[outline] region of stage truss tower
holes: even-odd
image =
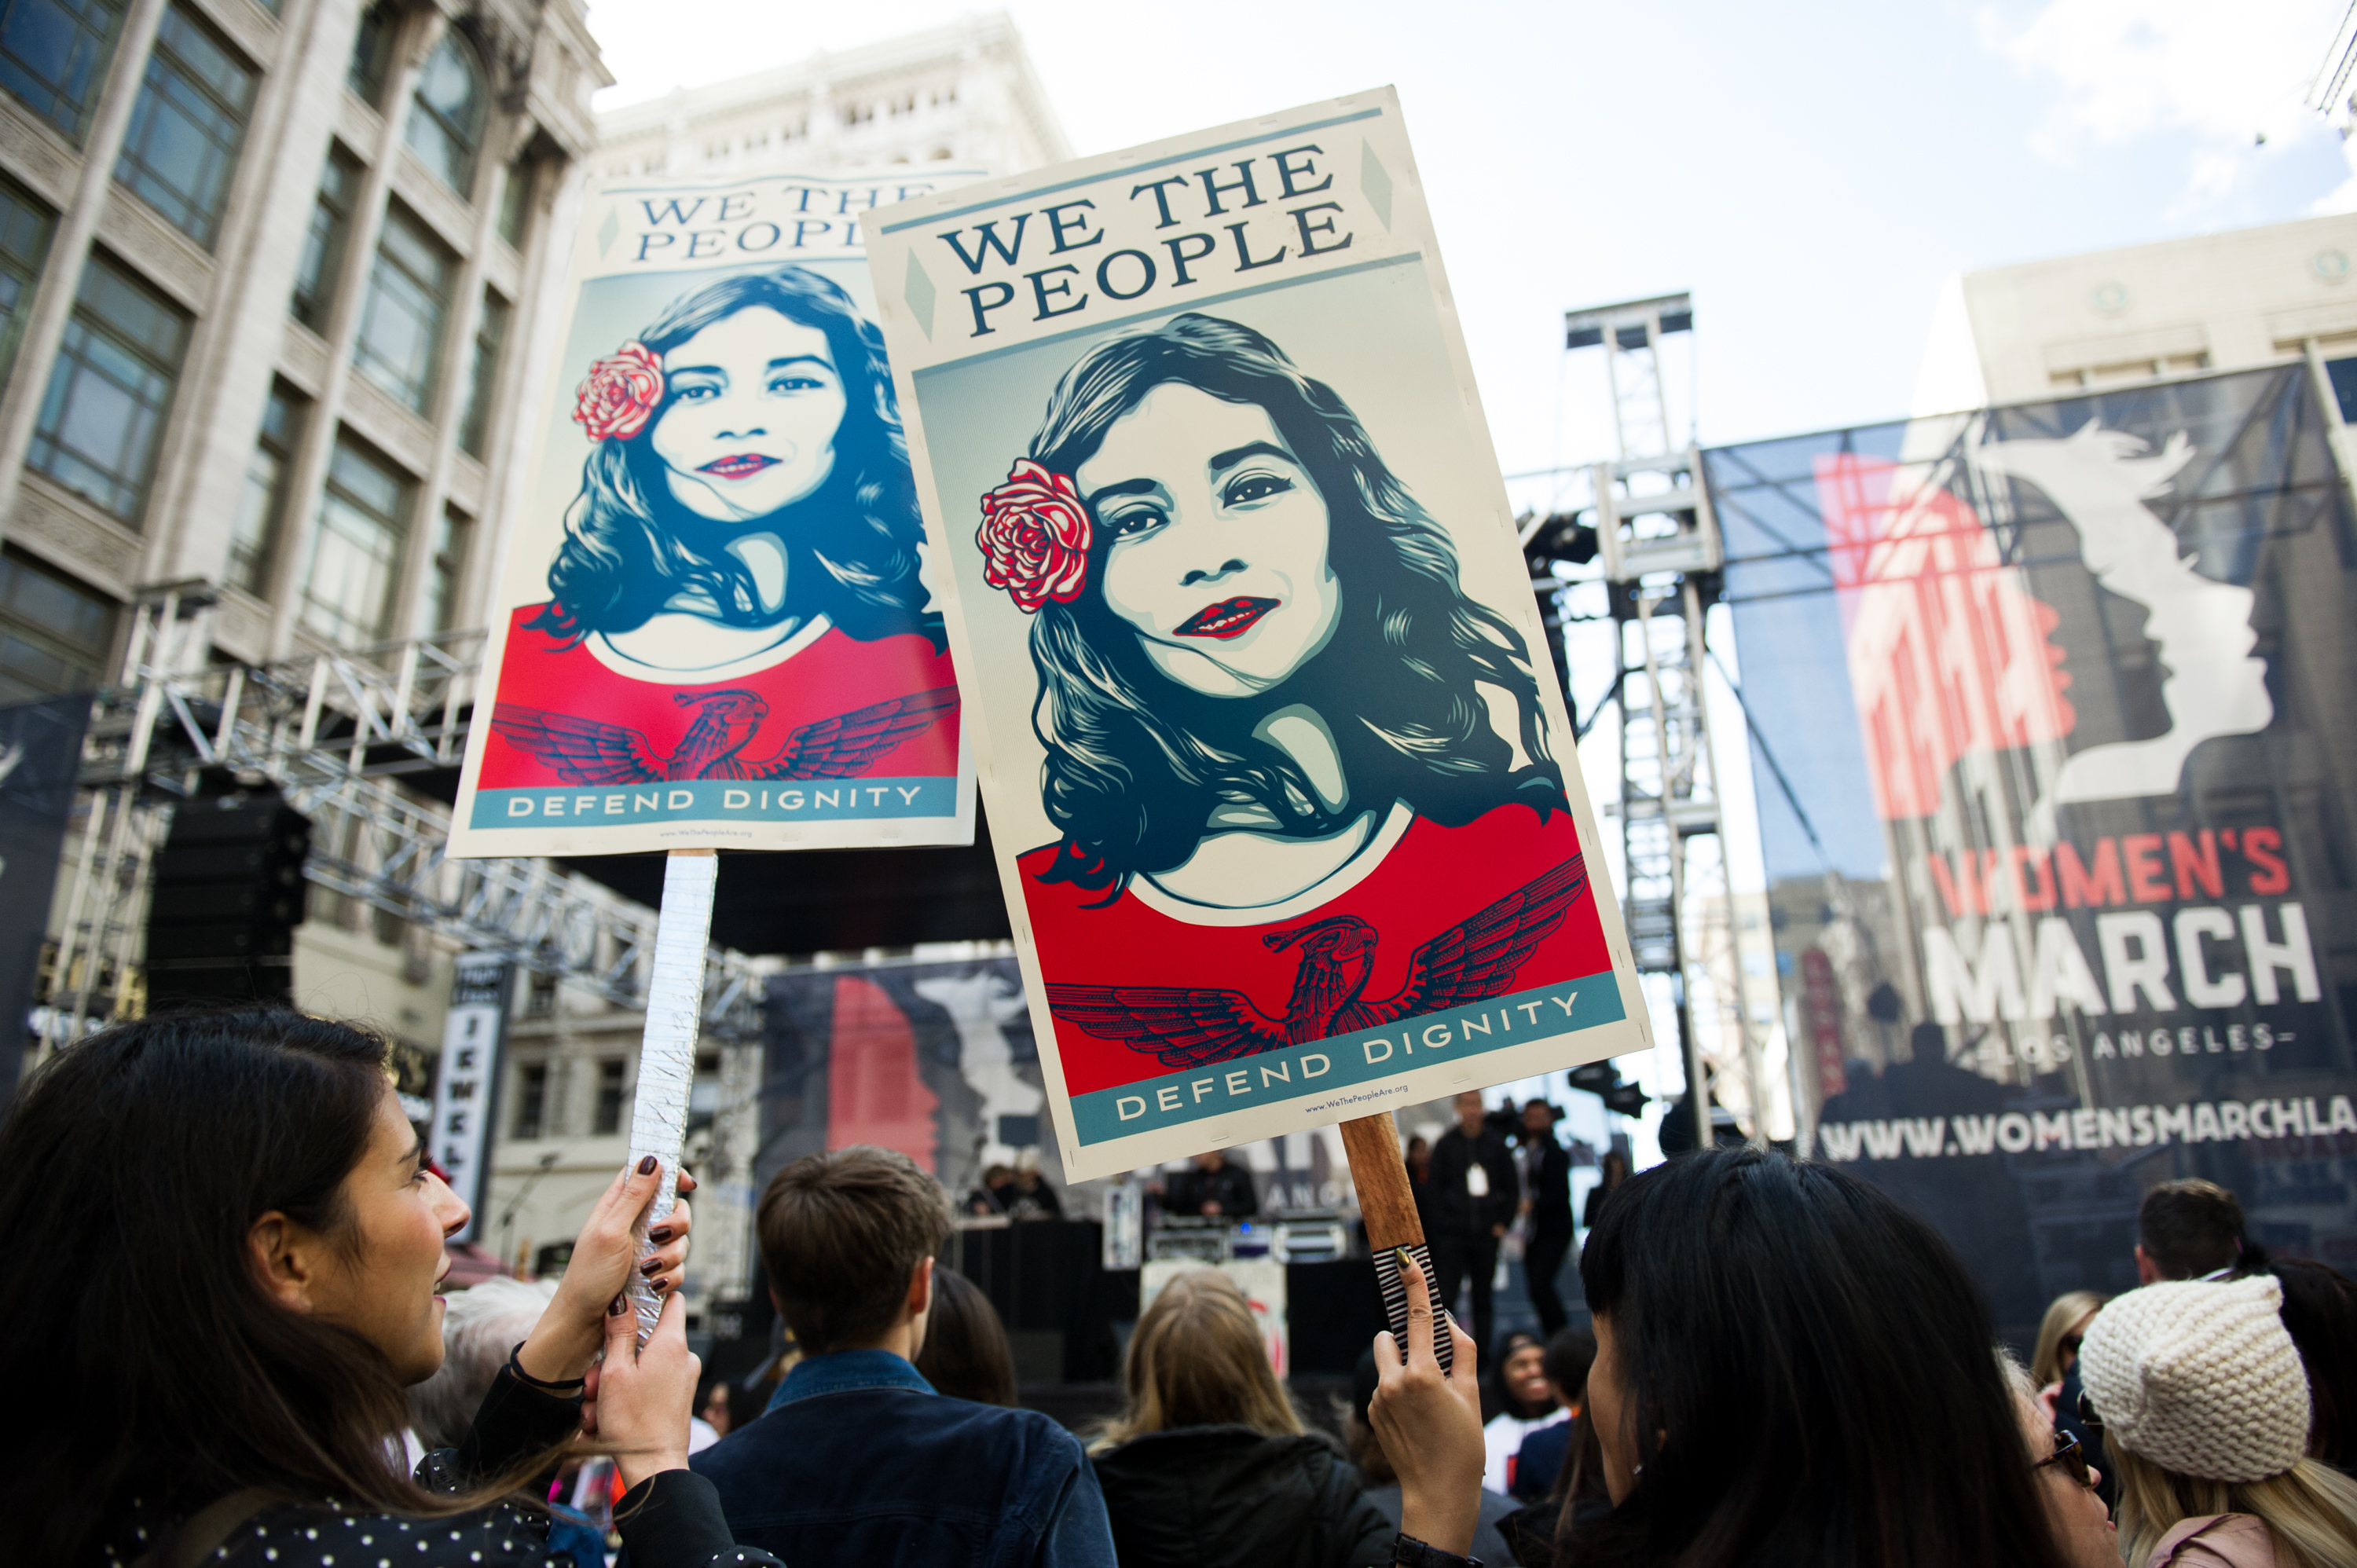
[[[1710,733],[1706,681],[1706,614],[1718,596],[1724,554],[1696,446],[1674,442],[1663,340],[1694,331],[1691,297],[1681,293],[1566,313],[1566,352],[1601,349],[1619,455],[1589,467],[1590,506],[1580,521],[1594,530],[1595,555],[1609,596],[1616,657],[1614,694],[1620,721],[1620,816],[1625,867],[1624,910],[1634,959],[1641,972],[1666,978],[1675,1007],[1695,1144],[1713,1144],[1714,1077],[1696,1017],[1696,996],[1707,998],[1717,1043],[1738,1047],[1755,1143],[1764,1140],[1766,1121],[1760,1040],[1744,1007],[1732,887],[1727,874],[1719,772]],[[1693,854],[1697,840],[1710,840],[1706,854]]]

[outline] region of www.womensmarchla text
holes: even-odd
[[[2056,1149],[2075,1151],[2357,1133],[2357,1108],[2347,1095],[2333,1095],[2320,1105],[2317,1096],[2129,1107],[1889,1119],[1820,1124],[1815,1134],[1819,1157],[1836,1162],[2026,1153]]]

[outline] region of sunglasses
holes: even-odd
[[[2054,1454],[2033,1464],[2033,1470],[2060,1465],[2072,1479],[2084,1489],[2094,1490],[2097,1485],[2090,1470],[2084,1452],[2076,1438],[2063,1434],[2056,1434]]]

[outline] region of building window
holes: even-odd
[[[2342,423],[2357,424],[2357,357],[2326,361],[2325,369]]]
[[[511,248],[521,251],[528,227],[535,167],[531,159],[520,158],[509,166],[503,185],[497,223],[497,232]]]
[[[404,141],[432,172],[462,197],[470,196],[484,128],[486,100],[481,73],[470,46],[455,31],[447,31],[420,72],[412,110],[404,129]]]
[[[0,84],[78,145],[88,129],[125,7],[117,0],[0,0]]]
[[[268,592],[268,577],[301,419],[299,394],[283,383],[274,383],[269,395],[255,447],[249,459],[245,486],[232,524],[224,580],[258,596]]]
[[[26,558],[11,553],[0,556],[0,704],[21,703],[101,685],[112,650],[116,607],[111,600]]]
[[[355,350],[355,366],[372,382],[421,414],[427,409],[440,358],[439,349],[456,266],[453,258],[421,221],[398,206],[387,209]]]
[[[619,1059],[608,1059],[598,1063],[598,1079],[591,1132],[593,1135],[612,1134],[620,1132],[625,1094],[624,1090],[625,1061]]]
[[[465,452],[479,458],[482,456],[501,352],[511,314],[509,305],[495,293],[486,289],[475,339],[467,400],[459,428],[459,445]]]
[[[429,582],[428,629],[436,633],[453,629],[459,611],[471,539],[472,521],[454,507],[446,507],[437,525]]]
[[[361,165],[342,145],[331,143],[300,259],[290,310],[297,320],[324,334],[361,178]]]
[[[390,77],[397,19],[387,4],[371,5],[361,16],[348,66],[347,83],[350,90],[372,108],[381,108],[383,91]]]
[[[136,522],[144,502],[188,332],[188,317],[110,258],[93,251],[83,271],[75,304],[40,410],[28,465],[126,522]]]
[[[300,619],[305,627],[339,647],[360,647],[383,640],[388,634],[393,595],[408,527],[411,485],[398,471],[369,452],[348,435],[338,434],[305,576]]]
[[[175,6],[166,11],[116,167],[115,177],[177,227],[208,248],[214,242],[254,94],[256,75],[186,11]]]
[[[20,310],[27,302],[41,270],[54,228],[54,218],[11,186],[0,181],[0,378],[5,378],[19,338]]]
[[[545,1122],[549,1070],[544,1062],[519,1065],[515,1110],[511,1135],[519,1140],[537,1139],[543,1135]]]

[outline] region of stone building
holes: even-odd
[[[1935,311],[1913,412],[1933,413],[2059,396],[2205,372],[2244,370],[2300,360],[2312,343],[2324,361],[2357,351],[2357,215],[2336,215],[2024,263],[1951,276]]]
[[[1013,24],[1003,11],[968,16],[948,26],[694,89],[685,89],[599,114],[596,167],[601,175],[726,176],[739,169],[789,168],[823,174],[946,160],[1006,175],[1069,158],[1071,150]]]
[[[181,656],[258,664],[476,628],[498,518],[522,469],[516,410],[534,400],[567,253],[567,209],[595,139],[590,95],[608,82],[581,4],[494,0],[0,0],[0,704],[101,685],[118,680],[136,606],[173,585],[213,603],[202,642]],[[294,983],[304,1005],[381,1024],[419,1056],[436,1040],[449,975],[425,934],[317,890],[297,942]],[[81,906],[120,928],[142,919],[135,879],[90,888]]]
[[[317,648],[353,649],[476,624],[487,529],[515,469],[509,439],[534,349],[548,332],[564,255],[562,198],[594,141],[589,95],[608,81],[580,5],[482,0],[454,9],[322,0],[6,0],[0,19],[0,294],[9,375],[0,401],[0,524],[6,544],[0,616],[0,700],[85,685],[106,668],[124,607],[149,585],[199,578],[221,587],[212,640],[223,655],[255,662]]]

